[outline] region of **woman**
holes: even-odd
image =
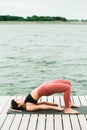
[[[79,112],[71,108],[74,107],[72,108],[76,107],[80,107],[76,105],[71,102],[71,82],[67,80],[51,80],[53,81],[46,82],[42,84],[38,87],[33,90],[25,99],[26,100],[21,99],[17,100],[18,99],[13,99],[11,102],[11,108],[14,109],[20,110],[24,108],[25,109],[28,111],[33,111],[41,109],[52,109],[60,111],[64,110],[64,113],[73,114],[78,114]],[[64,93],[64,99],[65,107],[64,109],[59,106],[58,104],[46,102],[42,102],[38,103],[39,98],[42,96],[48,96],[56,93]]]

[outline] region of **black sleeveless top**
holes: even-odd
[[[37,104],[37,100],[34,99],[31,95],[30,93],[25,99],[25,103],[29,102],[32,103]]]

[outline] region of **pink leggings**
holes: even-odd
[[[39,96],[48,96],[56,93],[60,93],[64,92],[64,96],[65,108],[69,108],[69,104],[71,103],[71,85],[70,81],[66,80],[55,80],[48,82],[44,83],[38,87],[38,92]]]

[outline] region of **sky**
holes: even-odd
[[[68,19],[77,19],[81,20],[83,19],[87,19],[87,0],[0,0],[0,15],[7,15],[22,16],[24,17],[36,15],[39,16],[59,16],[64,17]]]

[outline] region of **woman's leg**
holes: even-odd
[[[65,108],[69,108],[70,107],[71,99],[71,84],[67,83],[68,84],[62,83],[58,83],[57,82],[58,86],[57,88],[59,93],[64,92],[64,96]],[[64,80],[63,82],[65,82]]]
[[[60,83],[69,84],[71,87],[71,82],[68,80],[54,80],[51,82],[56,83]]]
[[[64,96],[65,108],[69,108],[71,103],[71,86],[69,85],[68,84],[64,93]]]
[[[65,90],[64,95],[65,109],[65,113],[72,114],[79,114],[79,112],[75,110],[74,110],[70,107],[78,107],[78,106],[72,103],[71,100],[71,87],[72,86],[68,85],[66,91]]]
[[[65,107],[69,107],[69,106],[71,102],[71,85],[58,82],[57,83],[53,82],[48,83],[50,84],[46,84],[46,87],[45,85],[44,90],[45,90],[44,92],[43,90],[45,96],[45,92],[46,91],[47,92],[47,96],[57,93],[64,93],[64,97]]]
[[[75,110],[71,109],[71,106],[75,106],[75,105],[73,105],[73,103],[71,102],[71,85],[68,84],[64,84],[64,83],[54,83],[54,82],[51,83],[48,85],[48,87],[47,87],[47,91],[49,91],[50,94],[54,94],[54,93],[61,93],[64,92],[64,102],[65,102],[65,113],[72,113],[72,114],[75,114],[76,113],[76,114],[80,112],[76,111]],[[72,105],[70,106],[70,105]]]

